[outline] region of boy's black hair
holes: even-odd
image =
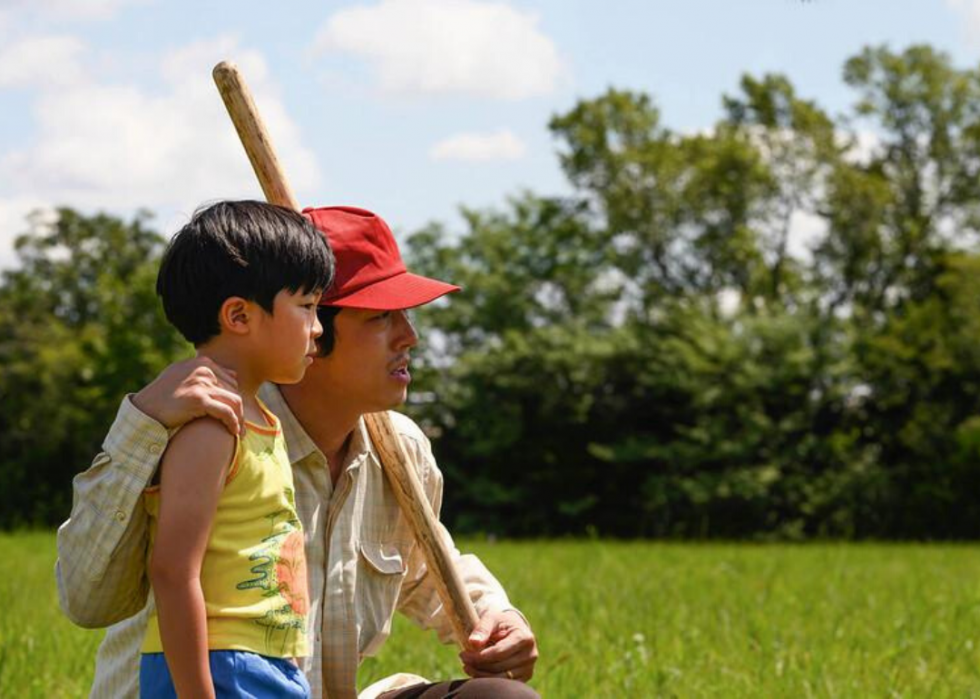
[[[188,341],[198,347],[220,333],[218,317],[221,306],[228,298],[236,296],[255,302],[271,314],[275,297],[282,290],[305,293],[327,289],[333,281],[334,261],[325,237],[308,219],[289,209],[256,201],[224,201],[198,210],[187,224],[172,239],[163,257],[158,274],[156,289],[162,300],[166,316]]]

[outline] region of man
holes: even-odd
[[[301,383],[290,386],[265,385],[259,395],[282,423],[296,485],[296,505],[305,530],[314,654],[303,662],[315,697],[355,697],[356,670],[361,659],[378,651],[388,634],[396,608],[448,641],[452,632],[414,539],[394,500],[362,421],[364,413],[390,409],[404,402],[410,380],[409,358],[418,338],[404,310],[434,300],[458,287],[408,273],[387,224],[372,213],[354,208],[324,208],[304,211],[328,238],[336,259],[335,284],[320,302],[320,357],[314,360]],[[137,690],[138,656],[147,614],[146,519],[141,493],[151,480],[171,430],[196,417],[210,414],[237,431],[242,421],[234,374],[203,360],[172,365],[141,392],[125,400],[92,468],[75,478],[75,498],[71,518],[59,529],[57,573],[61,606],[73,621],[88,628],[112,624],[99,650],[93,697],[135,696]],[[385,697],[535,697],[523,682],[531,678],[537,656],[536,640],[524,617],[512,607],[502,587],[474,556],[457,556],[457,566],[481,619],[470,640],[474,649],[460,654],[464,670],[475,680],[430,684],[415,676],[399,675],[364,692]],[[441,506],[442,480],[427,440],[417,426],[399,413],[390,413],[396,430],[436,514]]]

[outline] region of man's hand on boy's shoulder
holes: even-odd
[[[133,405],[149,417],[159,422],[167,429],[173,429],[199,417],[209,416],[218,420],[233,434],[238,434],[244,425],[242,400],[237,391],[237,380],[234,372],[219,365],[209,358],[193,358],[172,364],[165,369],[148,385],[131,397]]]

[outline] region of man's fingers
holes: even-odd
[[[491,636],[496,626],[496,618],[492,615],[485,615],[479,619],[476,626],[470,635],[469,640],[471,647],[478,649],[483,648]]]
[[[233,390],[237,390],[237,375],[235,371],[219,364],[208,357],[195,357],[173,367],[183,366],[188,370],[185,376],[185,384],[194,385],[218,385]]]
[[[195,357],[168,366],[148,385],[132,396],[134,406],[169,429],[174,428],[203,415],[210,415],[220,420],[237,434],[239,425],[244,424],[241,400],[237,395],[238,382],[235,372],[219,365],[207,357]],[[225,403],[228,408],[222,408],[213,402]],[[231,411],[232,415],[226,414],[226,409]]]
[[[533,634],[522,619],[520,624],[516,624],[511,620],[499,615],[492,618],[488,615],[481,619],[487,629],[487,638],[490,644],[474,650],[465,650],[459,654],[465,672],[472,677],[500,677],[525,681],[531,678],[538,655],[537,645]]]
[[[221,388],[212,388],[209,393],[208,397],[226,404],[234,411],[239,421],[243,421],[244,417],[244,404],[240,394],[232,390],[228,390]]]
[[[206,358],[207,364],[200,367],[195,372],[201,372],[202,377],[215,382],[223,388],[231,390],[237,390],[238,386],[237,379],[237,374],[232,370],[222,366],[216,363],[212,360]]]
[[[208,397],[203,405],[205,414],[218,420],[225,426],[232,435],[239,435],[244,423],[232,405],[219,399]]]
[[[243,402],[237,391],[237,377],[234,371],[221,366],[209,358],[203,357],[193,360],[197,365],[191,372],[185,394],[192,402],[196,402],[201,413],[217,419],[222,422],[233,435],[239,435],[244,428],[244,409]]]
[[[199,366],[194,369],[188,378],[181,393],[193,403],[197,402],[200,413],[219,417],[211,412],[213,405],[212,401],[216,400],[227,404],[236,414],[240,421],[243,417],[243,404],[240,396],[237,392],[237,380],[233,372],[211,362],[211,366]]]
[[[465,651],[459,655],[464,663],[483,668],[493,664],[505,661],[517,653],[530,651],[534,647],[533,637],[518,633],[511,633],[490,646],[478,651]]]

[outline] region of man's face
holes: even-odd
[[[302,384],[315,390],[327,392],[335,407],[354,411],[361,414],[394,408],[405,401],[410,380],[409,366],[410,350],[417,344],[418,338],[405,310],[387,311],[344,308],[334,319],[335,340],[333,350],[328,356],[314,360]]]

